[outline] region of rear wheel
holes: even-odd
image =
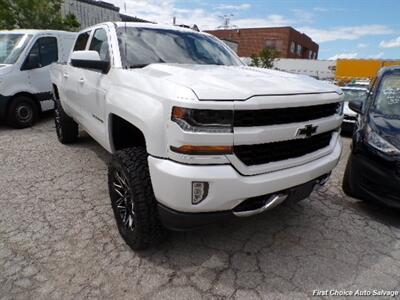
[[[108,177],[110,198],[118,229],[125,242],[134,250],[145,249],[152,245],[159,243],[165,237],[165,230],[162,226],[158,216],[158,212],[149,172],[147,159],[148,155],[143,147],[134,147],[122,150],[115,153],[109,166]]]
[[[59,141],[63,144],[69,144],[75,142],[78,138],[79,131],[79,127],[77,123],[70,117],[65,113],[59,100],[57,98],[55,101],[55,124],[57,136]]]
[[[29,127],[33,125],[37,120],[39,112],[38,106],[36,102],[30,98],[26,96],[16,96],[12,101],[9,107],[7,119],[7,123],[12,127],[20,129]]]

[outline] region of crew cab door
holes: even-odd
[[[78,92],[81,98],[81,107],[85,115],[84,120],[84,125],[91,135],[102,141],[105,140],[105,96],[109,84],[108,75],[98,70],[88,69],[81,69],[81,75],[78,81]],[[110,44],[106,29],[108,27],[100,27],[94,30],[88,51],[90,50],[98,52],[101,60],[104,61],[110,61]]]
[[[67,101],[64,102],[62,98],[61,100],[63,105],[67,106],[79,123],[82,123],[84,120],[84,116],[82,113],[82,106],[84,101],[79,93],[79,79],[83,77],[82,73],[83,69],[72,66],[71,61],[64,68],[63,75],[63,85],[62,90],[64,95]],[[74,46],[73,51],[82,51],[87,49],[91,31],[85,31],[87,32],[80,33],[76,41]]]

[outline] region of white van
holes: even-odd
[[[31,126],[37,119],[40,113],[44,111],[53,109],[54,105],[51,92],[52,90],[49,71],[50,65],[54,62],[66,62],[69,56],[71,49],[76,37],[75,33],[61,31],[39,30],[20,30],[0,31],[0,120],[4,120],[10,125],[16,128],[23,128]]]

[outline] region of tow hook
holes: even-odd
[[[285,201],[288,196],[288,194],[275,194],[271,196],[265,201],[264,205],[258,208],[253,210],[241,211],[233,211],[233,214],[238,217],[247,217],[262,213],[275,207],[282,203],[284,201]]]

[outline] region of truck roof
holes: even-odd
[[[77,34],[74,32],[63,31],[55,30],[51,30],[33,29],[15,29],[11,30],[0,30],[0,33],[19,34],[31,34],[33,35],[42,33],[59,34]]]
[[[90,28],[95,28],[99,26],[100,25],[106,25],[115,26],[119,28],[124,27],[132,27],[145,28],[162,29],[179,31],[186,32],[195,32],[203,34],[209,35],[208,33],[204,32],[199,32],[192,30],[193,29],[178,26],[149,23],[137,22],[106,22],[104,23],[97,24],[95,25],[84,29],[80,31],[84,31],[92,29]]]

